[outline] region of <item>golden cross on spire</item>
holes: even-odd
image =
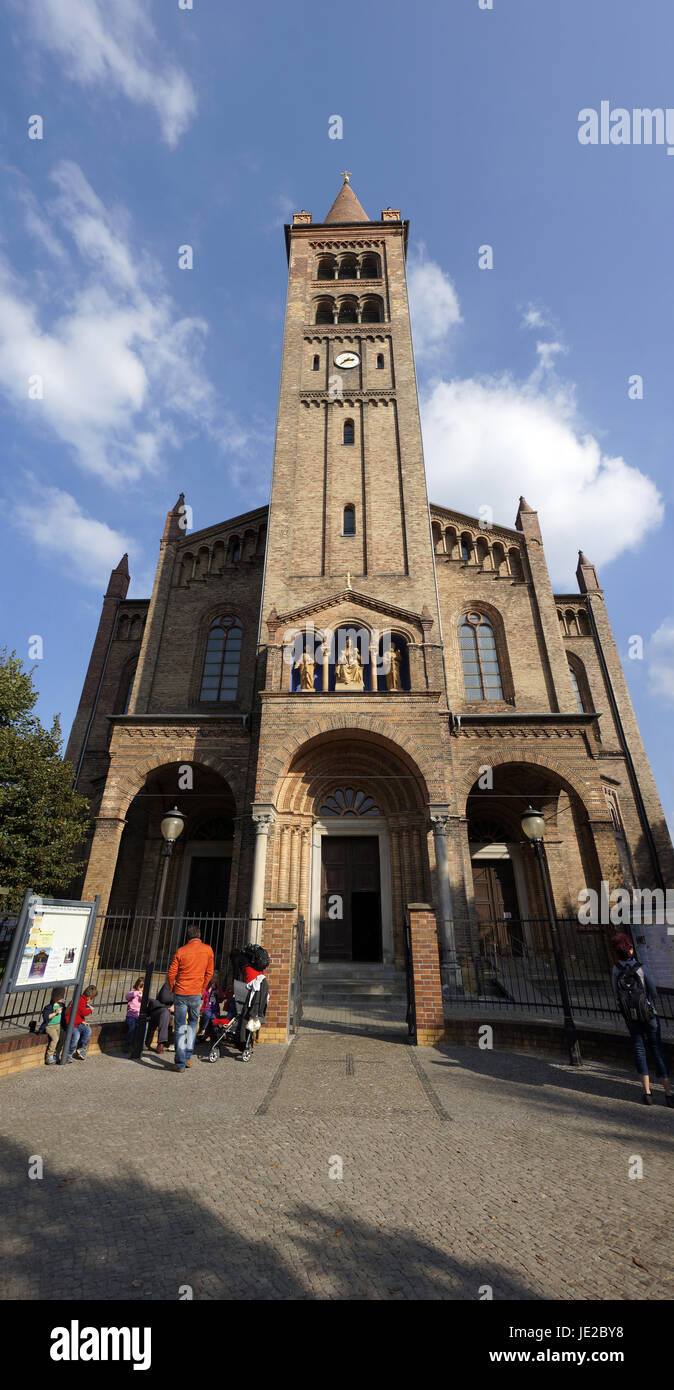
[[[348,591],[352,589],[351,577],[350,571],[346,572],[345,579]]]
[[[344,178],[344,181],[347,185],[350,181],[350,171],[345,170],[341,172]]]

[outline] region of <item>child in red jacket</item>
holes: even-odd
[[[91,1027],[84,1021],[92,1012],[89,1001],[94,999],[97,995],[98,991],[95,986],[89,986],[80,997],[77,1006],[71,1039],[69,1055],[65,1059],[68,1063],[72,1061],[74,1057],[83,1062],[86,1058],[86,1051],[91,1035]],[[69,1025],[72,1004],[61,1015],[61,1026],[65,1031]]]

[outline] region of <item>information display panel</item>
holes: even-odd
[[[27,924],[27,932],[13,986],[15,990],[23,986],[37,988],[70,983],[78,979],[91,911],[89,904],[67,905],[53,905],[37,900],[35,906],[37,910],[31,915]]]

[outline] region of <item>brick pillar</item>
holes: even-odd
[[[609,886],[608,891],[624,886],[624,882],[612,822],[606,820],[588,819],[588,828],[592,838],[599,866],[600,880],[608,882]]]
[[[107,908],[115,872],[121,838],[126,823],[124,815],[99,815],[96,819],[96,827],[88,862],[82,893],[83,900],[92,900],[96,894],[100,895],[100,913],[105,914]]]
[[[267,973],[269,984],[270,998],[265,1023],[258,1036],[260,1043],[287,1043],[289,1039],[288,1030],[288,1016],[292,963],[292,931],[297,918],[297,905],[285,903],[266,903],[265,908],[265,918],[262,943],[271,958]]]
[[[123,816],[98,816],[82,891],[82,901],[92,901],[96,895],[100,896],[99,911],[91,942],[87,970],[92,971],[98,968],[100,947],[104,926],[104,919],[107,909],[115,872],[120,842],[126,822]]]
[[[441,979],[436,920],[434,911],[428,904],[408,903],[417,1032],[417,1046],[432,1046],[441,1041],[445,1033]]]

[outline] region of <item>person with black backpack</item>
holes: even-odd
[[[619,1008],[624,1018],[633,1043],[636,1068],[643,1087],[642,1104],[651,1105],[653,1101],[648,1067],[647,1048],[651,1050],[659,1078],[662,1082],[665,1094],[665,1104],[674,1109],[674,1095],[672,1095],[666,1062],[663,1054],[660,1024],[654,1002],[655,991],[643,968],[635,957],[633,943],[626,934],[618,934],[611,942],[616,958],[612,974],[613,986]]]

